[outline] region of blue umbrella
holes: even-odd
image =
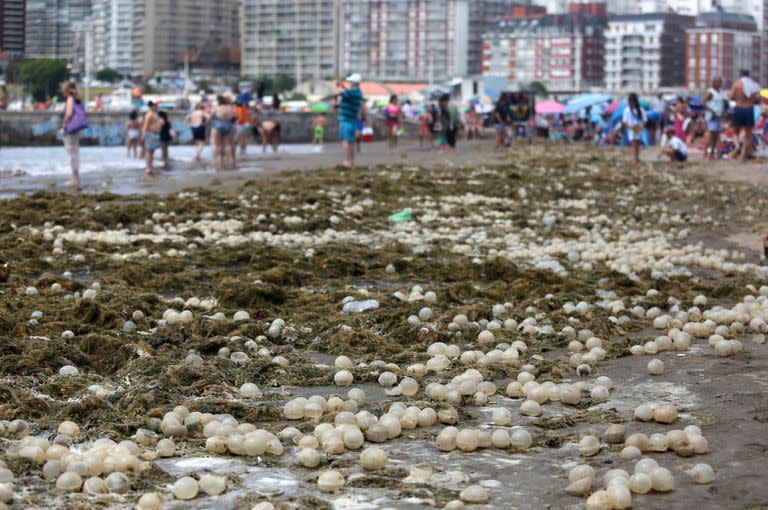
[[[576,113],[587,108],[607,102],[612,99],[612,96],[605,94],[591,94],[583,94],[569,99],[566,108],[565,113],[568,114]]]

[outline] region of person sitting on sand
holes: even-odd
[[[158,114],[158,106],[154,101],[149,101],[148,104],[149,109],[145,115],[142,123],[141,138],[145,148],[145,158],[146,164],[145,173],[152,176],[154,173],[153,163],[154,151],[161,147],[160,133],[164,125],[164,121]]]
[[[681,162],[685,162],[688,157],[688,148],[684,141],[677,136],[676,135],[674,126],[668,126],[665,130],[667,137],[666,143],[662,148],[659,154],[659,160],[662,156],[666,156],[670,161]]]

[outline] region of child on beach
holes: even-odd
[[[685,162],[688,156],[688,148],[684,141],[679,138],[676,134],[674,126],[668,126],[666,129],[667,140],[660,153],[658,159],[661,159],[662,156],[666,156],[670,161]]]
[[[324,140],[325,126],[327,121],[325,115],[318,115],[313,121],[313,131],[314,135],[313,140],[313,144],[323,145]]]
[[[128,120],[127,119],[124,127],[126,135],[126,142],[127,158],[139,158],[139,152],[141,123],[138,120],[138,114],[136,110],[130,112]]]
[[[421,114],[418,119],[420,124],[419,137],[419,148],[424,148],[425,142],[428,139],[430,148],[434,148],[434,141],[430,127],[433,123],[432,117],[428,109],[425,108]]]

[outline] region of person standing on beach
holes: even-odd
[[[67,81],[62,86],[62,94],[66,99],[64,115],[62,122],[62,136],[63,142],[69,156],[72,174],[72,178],[66,183],[67,186],[74,187],[80,186],[79,165],[79,132],[88,126],[84,107],[80,99],[76,84],[71,81]]]
[[[211,123],[212,127],[211,132],[211,143],[213,154],[213,160],[215,168],[230,168],[234,169],[236,164],[234,142],[234,125],[236,121],[236,111],[230,99],[224,96],[218,96],[217,100],[218,104],[214,109]]]
[[[395,153],[398,140],[398,133],[403,114],[402,109],[398,101],[398,96],[394,94],[390,96],[389,102],[384,109],[384,121],[387,131],[387,136],[388,146],[390,154],[394,154]]]
[[[734,131],[735,136],[737,140],[743,134],[743,141],[740,146],[741,150],[740,161],[745,162],[751,155],[753,143],[752,139],[755,122],[754,106],[758,100],[760,91],[760,87],[755,81],[750,78],[750,74],[748,70],[741,70],[741,76],[733,85],[731,89],[731,99],[735,102],[735,106],[730,114],[730,118]]]
[[[138,119],[138,114],[136,110],[130,112],[129,117],[125,124],[126,142],[127,158],[138,158],[139,156],[138,150],[141,131],[141,125]]]
[[[646,114],[640,106],[637,94],[631,93],[628,98],[628,103],[623,113],[622,123],[627,132],[627,139],[630,145],[632,154],[633,162],[638,164],[641,139],[641,134],[643,129],[647,122]]]
[[[201,154],[205,144],[206,134],[206,126],[208,122],[208,116],[205,111],[205,105],[203,102],[199,102],[191,113],[187,115],[186,120],[190,125],[195,146],[195,153],[194,162],[201,162]]]
[[[356,140],[356,134],[358,117],[363,99],[359,84],[360,85],[362,78],[360,74],[355,73],[347,77],[345,81],[349,83],[350,87],[345,87],[343,82],[339,81],[337,86],[342,89],[339,95],[341,102],[338,115],[340,136],[342,143],[344,157],[342,165],[351,169],[354,165],[354,144]]]
[[[240,148],[240,158],[243,159],[245,157],[248,140],[248,136],[251,131],[248,108],[248,104],[241,101],[236,102],[236,131],[234,141]]]
[[[325,114],[319,114],[313,121],[313,144],[323,145],[324,139],[326,120]]]
[[[445,94],[440,97],[438,102],[439,116],[442,130],[445,140],[445,151],[450,153],[455,151],[458,132],[461,126],[461,122],[460,113],[455,105],[451,103],[449,94]]]
[[[161,147],[160,133],[163,127],[164,123],[163,119],[158,115],[158,105],[152,101],[147,102],[149,109],[145,115],[143,120],[141,132],[141,138],[145,151],[145,160],[146,164],[145,173],[148,175],[155,175],[153,164],[154,151]]]
[[[707,125],[708,138],[704,153],[704,159],[716,159],[717,155],[720,135],[722,128],[722,119],[724,111],[724,100],[720,92],[722,85],[722,78],[716,77],[712,80],[712,85],[703,100]]]
[[[173,139],[172,125],[166,111],[159,111],[158,116],[162,119],[163,123],[160,132],[161,153],[165,169],[169,168],[170,163],[169,154],[169,146]]]

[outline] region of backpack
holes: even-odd
[[[65,128],[66,134],[72,134],[89,127],[86,113],[83,104],[76,100],[73,107],[73,114]]]

